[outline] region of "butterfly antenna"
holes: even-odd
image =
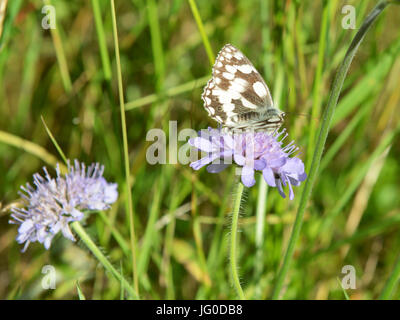
[[[313,117],[309,114],[293,112],[284,112],[285,114],[285,116],[289,114],[289,115],[302,116],[309,118],[313,120],[317,123],[319,123],[320,119]],[[289,97],[289,96],[291,89],[289,86],[288,91],[287,97]]]
[[[284,112],[286,117],[286,115],[288,115],[303,116],[309,118],[313,120],[317,123],[321,120],[319,118],[313,117],[309,114],[293,112],[287,111],[289,112]]]

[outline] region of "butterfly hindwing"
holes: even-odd
[[[245,125],[245,122],[255,118],[264,113],[269,109],[273,108],[273,102],[268,88],[261,76],[244,54],[232,45],[228,44],[222,48],[217,57],[213,69],[213,77],[207,84],[204,90],[202,97],[204,105],[210,116],[224,126],[230,127],[234,127],[238,125]]]

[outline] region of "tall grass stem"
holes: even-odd
[[[207,35],[205,31],[203,23],[195,1],[196,0],[188,0],[192,13],[194,17],[200,33],[206,52],[211,66],[213,66],[214,62],[214,57],[215,57],[213,52]]]
[[[391,296],[396,285],[397,285],[400,275],[400,257],[398,257],[397,261],[393,270],[384,287],[379,298],[381,300],[387,300],[391,299]]]
[[[104,29],[101,13],[101,10],[99,0],[92,0],[92,5],[95,23],[98,40],[101,59],[102,64],[103,68],[104,77],[107,81],[111,80],[111,71],[109,55],[107,49],[106,39]]]
[[[277,299],[281,297],[281,292],[292,260],[295,247],[300,235],[300,232],[306,207],[311,194],[312,188],[316,179],[325,143],[329,132],[330,126],[341,90],[343,83],[351,63],[365,35],[373,23],[376,19],[390,2],[386,1],[382,1],[376,6],[366,18],[358,31],[354,37],[339,68],[334,80],[327,106],[324,113],[319,135],[314,152],[309,174],[304,187],[290,239],[286,251],[283,262],[278,274],[272,298]]]
[[[54,46],[58,63],[59,65],[62,82],[65,90],[68,94],[72,89],[72,83],[69,71],[66,57],[62,42],[62,40],[59,31],[59,26],[56,26],[56,28],[50,28],[50,31]],[[51,1],[49,0],[44,0],[44,4],[51,5]]]
[[[115,54],[117,68],[118,82],[118,86],[120,105],[121,124],[122,128],[123,142],[123,148],[126,185],[126,198],[128,211],[129,215],[130,237],[130,241],[132,253],[132,261],[133,269],[132,267],[134,285],[135,291],[139,297],[139,289],[137,272],[136,259],[136,240],[134,224],[133,206],[132,201],[130,177],[130,170],[128,146],[127,131],[125,110],[123,88],[119,48],[117,26],[115,10],[114,0],[110,0],[111,4],[113,31],[114,38]]]

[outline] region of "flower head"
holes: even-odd
[[[277,187],[279,192],[284,199],[285,197],[283,187],[289,186],[289,198],[292,200],[294,196],[292,185],[297,186],[306,179],[307,175],[304,171],[304,163],[298,158],[290,156],[298,150],[293,141],[287,145],[283,147],[283,140],[288,136],[285,131],[270,133],[264,132],[250,132],[236,133],[224,132],[218,129],[207,128],[209,129],[201,131],[198,136],[189,140],[189,144],[206,153],[205,157],[191,163],[190,165],[193,169],[198,170],[207,164],[207,171],[214,173],[220,172],[234,162],[242,168],[241,173],[241,180],[245,186],[250,187],[255,184],[255,171],[260,171],[268,185],[272,187]]]
[[[117,184],[113,183],[108,183],[103,176],[104,167],[97,163],[93,164],[86,168],[85,164],[80,163],[76,159],[73,167],[68,161],[68,174],[61,175],[58,163],[56,169],[57,178],[52,178],[45,167],[43,169],[44,173],[44,177],[37,173],[33,175],[33,180],[34,186],[27,184],[21,187],[22,192],[20,192],[25,204],[24,208],[19,208],[15,207],[11,209],[12,213],[10,223],[19,224],[18,235],[16,239],[18,243],[25,243],[23,250],[24,252],[30,243],[37,241],[43,244],[47,250],[48,249],[54,236],[61,231],[64,237],[76,241],[69,227],[69,223],[75,221],[80,221],[84,216],[83,210],[103,210],[108,208],[118,198]]]

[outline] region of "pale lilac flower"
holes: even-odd
[[[205,157],[191,163],[190,165],[193,169],[198,170],[207,164],[207,171],[214,173],[220,172],[234,162],[242,168],[241,173],[241,177],[242,183],[249,188],[255,184],[255,171],[260,171],[268,185],[272,187],[277,187],[279,192],[284,199],[285,197],[283,187],[289,186],[289,197],[292,201],[294,195],[292,186],[299,186],[301,182],[305,180],[307,176],[304,170],[304,163],[298,158],[290,156],[298,150],[293,141],[286,146],[283,146],[283,140],[288,136],[285,131],[269,133],[263,132],[252,132],[234,133],[224,132],[218,129],[207,128],[209,130],[202,130],[198,136],[189,140],[190,145],[206,153]]]
[[[56,169],[57,178],[52,178],[45,167],[43,169],[44,173],[44,177],[37,173],[33,177],[34,187],[29,184],[20,187],[24,191],[19,193],[25,202],[25,207],[21,208],[15,207],[11,209],[12,213],[10,223],[19,224],[18,235],[16,239],[18,243],[25,243],[23,250],[24,252],[30,243],[38,241],[43,244],[46,249],[49,249],[52,239],[60,230],[64,237],[76,241],[68,225],[70,222],[83,220],[85,210],[104,210],[109,208],[111,204],[117,200],[118,195],[117,184],[113,183],[108,183],[103,176],[104,167],[97,163],[93,164],[86,168],[85,164],[79,163],[76,159],[73,167],[68,161],[68,174],[61,175],[58,163]]]

